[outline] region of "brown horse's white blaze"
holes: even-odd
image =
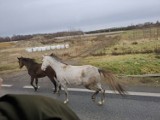
[[[77,66],[68,65],[61,62],[56,56],[52,55],[52,57],[50,56],[44,56],[43,58],[43,62],[41,68],[43,70],[47,69],[46,68],[46,67],[51,66],[55,71],[57,76],[57,80],[59,81],[61,85],[64,89],[66,97],[64,103],[66,103],[69,101],[68,96],[67,86],[68,84],[73,85],[78,85],[76,86],[82,85],[86,87],[88,89],[93,90],[96,92],[92,95],[92,99],[95,100],[96,96],[100,91],[101,95],[101,98],[99,102],[99,104],[103,104],[104,103],[105,95],[105,91],[102,87],[102,81],[106,81],[112,88],[113,90],[117,90],[120,94],[124,94],[124,90],[121,85],[114,80],[114,76],[111,72],[107,71],[105,71],[94,66],[89,65]]]

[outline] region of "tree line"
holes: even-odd
[[[28,40],[34,37],[34,36],[38,36],[39,35],[44,36],[44,38],[49,39],[57,37],[69,36],[78,35],[83,35],[84,34],[83,31],[77,30],[78,31],[74,30],[76,31],[66,31],[54,33],[39,34],[29,35],[14,35],[11,37],[0,37],[0,42],[16,41],[24,40]]]
[[[123,31],[128,30],[141,29],[155,27],[160,27],[160,22],[158,21],[154,22],[156,23],[152,22],[146,22],[142,24],[131,25],[124,27],[116,27],[104,29],[92,31],[86,32],[84,33],[89,34],[99,33],[108,32]]]
[[[128,30],[140,29],[149,28],[156,27],[160,27],[160,23],[158,20],[157,22],[153,23],[155,22],[146,22],[142,24],[132,25],[131,25],[124,27],[115,27],[111,28],[103,29],[92,31],[84,32],[80,30],[65,31],[53,33],[40,34],[26,35],[14,35],[11,37],[0,37],[0,42],[16,41],[24,40],[28,40],[34,37],[35,36],[40,35],[44,37],[46,39],[51,39],[57,37],[69,36],[78,35],[83,35],[84,33],[87,34],[101,33],[106,32],[123,31]]]
[[[11,37],[0,37],[0,42],[3,42],[14,41],[27,40],[32,38],[34,36],[32,35],[14,35]]]

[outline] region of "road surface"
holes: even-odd
[[[91,91],[87,91],[88,90],[80,88],[76,89],[70,89],[69,93],[69,97],[70,101],[69,100],[68,106],[79,116],[81,120],[160,120],[160,88],[156,88],[146,89],[152,91],[147,91],[139,88],[138,90],[134,91],[134,89],[129,89],[131,94],[124,97],[121,96],[117,94],[115,94],[109,91],[107,91],[111,93],[106,94],[106,101],[104,105],[102,106],[97,105],[96,103],[92,102],[91,97]],[[37,92],[34,92],[34,89],[29,85],[30,81],[29,76],[25,73],[17,75],[11,77],[5,78],[2,87],[0,91],[0,96],[7,94],[13,93],[14,94],[30,94],[47,96],[63,101],[64,99],[64,95],[63,90],[60,96],[53,94],[53,87],[52,83],[47,79],[49,78],[43,78],[39,80],[39,84],[40,88]]]

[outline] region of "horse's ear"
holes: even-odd
[[[52,54],[51,52],[50,56],[54,56],[53,52]]]
[[[53,53],[51,53],[50,55],[51,57],[55,57],[57,56]]]
[[[21,58],[17,57],[18,60]]]

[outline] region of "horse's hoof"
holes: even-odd
[[[54,94],[58,93],[56,92],[58,91],[53,91]]]
[[[103,102],[101,101],[99,101],[98,104],[98,105],[102,106],[100,105],[103,105]]]
[[[95,102],[95,98],[92,98],[92,101]]]
[[[65,99],[64,104],[67,104],[68,102],[68,100],[66,100]]]
[[[34,88],[35,89],[35,93],[38,89],[38,87]]]
[[[60,92],[56,91],[58,92],[56,92],[57,96],[60,96]]]

